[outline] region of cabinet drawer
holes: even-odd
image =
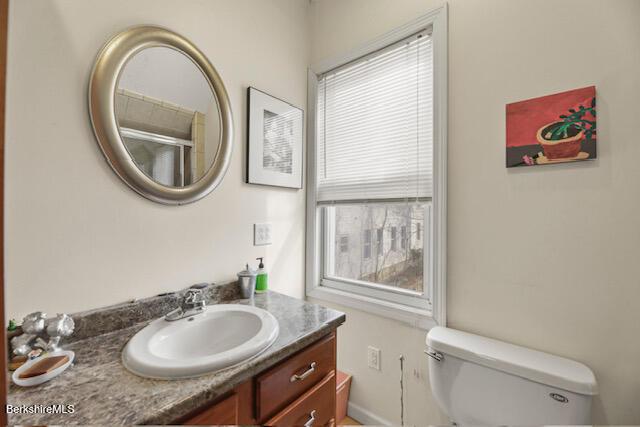
[[[331,372],[327,377],[282,411],[265,424],[269,426],[299,426],[312,427],[325,426],[334,423],[336,404],[335,406],[336,390],[335,373]]]
[[[234,425],[238,424],[238,394],[234,392],[232,395],[214,405],[195,416],[189,419],[184,423],[187,425]]]
[[[335,349],[336,341],[334,332],[329,335],[256,378],[256,404],[258,420],[264,420],[283,408],[324,378],[331,372],[335,370]]]

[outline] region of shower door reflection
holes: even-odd
[[[192,183],[193,172],[191,159],[193,145],[193,141],[127,128],[120,128],[121,134],[127,148],[138,167],[146,174],[162,185],[176,187],[183,187]]]

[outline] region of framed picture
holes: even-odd
[[[596,146],[596,88],[592,86],[513,103],[506,105],[506,167],[545,165],[595,159],[597,155]]]
[[[248,93],[248,139],[247,162],[247,183],[302,189],[303,144],[303,110],[249,86]]]

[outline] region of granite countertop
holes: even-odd
[[[152,319],[146,320],[125,328],[83,339],[63,346],[76,353],[76,359],[73,366],[56,378],[39,386],[24,388],[11,384],[7,403],[14,406],[29,405],[74,404],[74,412],[69,414],[9,414],[9,424],[168,424],[176,422],[252,377],[327,334],[346,320],[343,313],[270,291],[263,294],[256,294],[254,305],[272,313],[279,321],[280,331],[276,342],[260,355],[240,365],[193,379],[169,380],[155,380],[138,377],[125,369],[121,361],[121,352],[128,340]],[[225,300],[217,303],[233,303],[248,304],[250,300]]]

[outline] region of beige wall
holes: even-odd
[[[594,422],[610,424],[640,424],[640,339],[640,263],[637,259],[640,252],[640,143],[636,129],[640,92],[640,0],[451,0],[449,12],[449,256],[448,309],[450,326],[543,350],[584,362],[594,370],[602,390],[594,405]],[[443,422],[429,391],[423,347],[424,333],[397,323],[344,308],[349,318],[340,331],[339,364],[345,370],[355,372],[352,401],[393,422],[399,422],[399,375],[397,355],[404,352],[409,369],[406,422],[420,425]],[[595,84],[598,89],[599,159],[595,162],[512,170],[505,169],[505,103]],[[312,62],[343,53],[420,15],[441,2],[428,0],[322,0],[312,3]],[[366,368],[366,347],[369,343],[382,349],[383,371],[377,372]],[[414,378],[411,371],[417,367],[422,379]]]
[[[304,0],[135,0],[15,0],[11,2],[8,83],[6,194],[7,313],[18,318],[31,310],[76,311],[170,290],[199,281],[232,279],[245,262],[266,254],[273,288],[295,296],[303,296],[304,192],[244,185],[245,87],[253,85],[304,108],[307,64],[339,54],[416,17],[439,3],[434,0],[322,0],[311,3],[311,42],[308,30],[308,3]],[[640,423],[640,377],[638,327],[640,224],[638,217],[640,190],[640,148],[634,128],[640,95],[639,2],[634,0],[454,0],[450,2],[449,325],[573,358],[593,367],[603,391],[593,408],[596,423]],[[180,208],[152,204],[129,190],[108,167],[95,142],[87,116],[86,87],[94,55],[111,34],[139,22],[164,25],[190,38],[209,56],[226,82],[235,116],[235,152],[227,177],[216,191],[198,203]],[[355,374],[352,401],[393,422],[399,422],[399,353],[407,357],[406,423],[421,424],[446,422],[430,395],[423,348],[424,332],[390,320],[344,308],[349,319],[339,332],[340,367]],[[504,103],[593,84],[597,85],[599,102],[599,159],[591,163],[513,170],[504,169]],[[273,222],[274,246],[252,247],[252,222]],[[366,369],[366,346],[370,344],[382,349],[382,372]]]
[[[228,280],[258,256],[266,256],[272,288],[294,296],[303,297],[304,217],[304,191],[244,185],[246,87],[252,85],[301,107],[306,107],[306,69],[308,62],[308,2],[297,0],[135,0],[13,0],[10,7],[6,174],[6,290],[8,315],[18,318],[36,309],[51,313],[76,311],[185,287],[197,282]],[[183,207],[168,207],[147,201],[125,186],[107,165],[92,133],[87,110],[87,82],[96,53],[111,35],[131,25],[150,23],[165,26],[188,37],[209,57],[225,81],[234,114],[235,131],[233,161],[221,186],[202,201]],[[273,246],[253,247],[252,223],[269,221],[273,226]]]

